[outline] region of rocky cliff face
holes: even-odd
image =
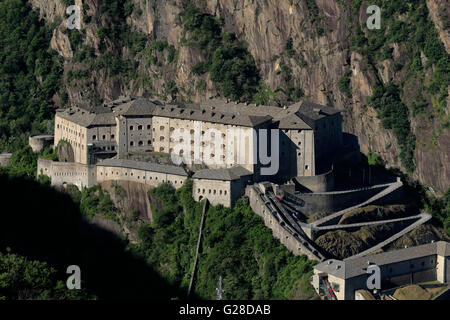
[[[415,101],[416,86],[407,81],[405,67],[412,58],[408,52],[407,43],[389,43],[392,55],[378,62],[371,61],[352,47],[351,39],[357,26],[365,24],[367,3],[363,3],[356,11],[349,2],[334,0],[309,0],[305,1],[289,0],[209,0],[194,2],[204,12],[216,16],[222,23],[224,31],[233,31],[240,40],[245,41],[259,68],[263,80],[275,98],[271,101],[282,105],[287,103],[287,92],[292,88],[302,89],[303,98],[314,102],[334,106],[343,110],[345,131],[357,135],[363,153],[373,151],[380,155],[389,167],[403,168],[399,157],[401,150],[393,132],[384,128],[377,116],[377,112],[366,104],[367,97],[372,96],[375,85],[393,82],[401,87],[401,98],[410,109]],[[33,6],[39,9],[42,17],[59,25],[54,32],[51,46],[65,59],[65,87],[72,104],[86,105],[116,98],[121,94],[154,95],[167,99],[176,98],[183,101],[198,101],[220,94],[208,74],[200,76],[192,74],[192,68],[206,58],[200,50],[183,44],[184,28],[179,16],[186,6],[186,1],[131,0],[133,11],[123,19],[131,31],[142,33],[148,43],[168,42],[158,49],[146,49],[135,52],[121,43],[102,36],[102,31],[118,21],[101,13],[102,0],[84,0],[83,14],[91,17],[82,21],[82,45],[74,48],[72,36],[64,27],[64,7],[61,0],[30,0]],[[426,109],[430,117],[410,117],[412,133],[416,136],[415,161],[416,167],[413,177],[433,187],[436,191],[441,192],[448,188],[450,183],[450,136],[447,125],[449,112],[448,101],[438,117],[434,102],[435,96],[428,94],[425,98]],[[119,57],[122,65],[131,61],[135,67],[134,72],[112,71],[107,68],[90,68],[83,79],[69,76],[86,67],[86,63],[75,54],[86,47],[92,48],[96,58],[108,51]],[[448,10],[445,0],[428,0],[429,19],[433,21],[439,33],[439,37],[449,53]],[[348,80],[349,92],[345,93],[339,85],[343,78]],[[290,40],[292,45],[288,53],[286,45]],[[398,20],[405,19],[399,14]],[[426,56],[421,58],[426,64]],[[127,1],[114,1],[122,4]]]

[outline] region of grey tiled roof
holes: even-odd
[[[368,261],[377,265],[381,266],[395,263],[429,256],[438,254],[444,256],[450,256],[450,243],[442,241],[388,252],[352,259],[350,258],[343,261],[331,259],[315,266],[314,268],[318,270],[335,276],[342,279],[347,279],[361,275],[366,273],[366,269],[368,265]]]
[[[144,162],[122,159],[107,159],[97,164],[98,166],[109,167],[116,167],[133,169],[147,171],[176,175],[188,177],[188,174],[184,168],[176,166],[168,165],[164,165],[146,162]]]
[[[315,127],[315,121],[341,112],[333,108],[302,101],[289,107],[282,108],[269,106],[259,106],[252,104],[237,103],[222,99],[211,99],[198,104],[181,104],[177,103],[165,104],[158,101],[145,98],[132,98],[122,98],[105,105],[92,108],[88,110],[77,108],[68,109],[58,112],[61,117],[86,127],[96,125],[115,125],[114,117],[118,115],[129,116],[156,116],[224,124],[248,127],[255,127],[270,121],[277,123],[280,129],[311,129]]]
[[[312,128],[314,129],[317,121],[330,116],[340,113],[338,109],[309,102],[302,101],[298,103],[291,106],[292,109],[296,110],[295,114],[300,118]]]
[[[153,115],[156,116],[183,119],[215,123],[234,125],[248,127],[254,127],[272,120],[272,116],[247,115],[227,113],[214,110],[210,110],[189,108],[185,108],[175,105],[167,105],[163,106],[156,106]]]
[[[241,179],[241,177],[246,176],[252,175],[252,173],[246,169],[241,166],[236,166],[232,168],[222,169],[207,169],[196,172],[193,176],[194,179],[221,180],[224,181],[232,181]]]
[[[227,113],[232,113],[242,115],[249,115],[268,116],[272,117],[274,122],[278,122],[278,127],[281,129],[311,129],[315,127],[315,122],[328,116],[340,113],[340,110],[330,107],[320,105],[304,101],[301,101],[288,107],[258,106],[254,104],[249,104],[230,102],[223,99],[213,99],[202,102],[199,108],[213,111],[214,110]]]
[[[70,108],[62,110],[57,110],[57,115],[62,118],[75,123],[81,126],[85,127],[106,125],[109,126],[116,124],[114,115],[110,108],[108,112],[104,112],[106,108],[102,108],[98,107],[90,110],[79,108]]]
[[[163,105],[157,101],[151,101],[150,99],[142,98],[137,98],[125,103],[121,104],[114,108],[114,114],[118,115],[129,116],[145,116],[153,114],[156,106]],[[113,104],[121,102],[113,102]]]

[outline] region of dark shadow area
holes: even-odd
[[[185,299],[187,293],[164,281],[141,257],[127,250],[127,243],[113,234],[85,221],[81,215],[78,206],[74,203],[69,195],[58,192],[54,189],[30,180],[18,179],[13,180],[4,175],[0,175],[0,193],[2,197],[2,205],[0,217],[0,251],[4,252],[9,247],[12,253],[19,254],[33,260],[45,261],[58,270],[60,279],[67,279],[69,275],[65,273],[68,266],[77,264],[81,269],[82,287],[100,299],[150,299],[163,300],[176,298]]]

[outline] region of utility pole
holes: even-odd
[[[223,300],[223,295],[225,291],[223,290],[222,289],[222,276],[220,276],[219,279],[219,288],[216,288],[217,296],[217,300]]]

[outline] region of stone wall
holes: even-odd
[[[288,179],[298,176],[313,176],[315,173],[315,165],[314,138],[314,134],[312,130],[294,130],[284,129],[280,131],[280,175]],[[285,164],[289,162],[289,166]]]
[[[342,121],[342,117],[340,114],[336,114],[336,115],[324,118],[317,121],[316,126],[314,133],[314,140],[316,156],[316,161],[320,161],[329,156],[337,149],[343,146]]]
[[[182,176],[164,173],[154,172],[127,168],[117,167],[97,166],[97,183],[102,183],[108,181],[125,181],[141,183],[149,186],[156,187],[161,183],[167,182],[173,186],[177,189],[181,187],[188,176]]]
[[[84,164],[88,164],[88,149],[87,145],[89,141],[88,135],[92,135],[93,134],[88,132],[88,129],[75,123],[62,118],[57,113],[55,117],[55,124],[54,145],[56,148],[62,139],[72,146],[74,153],[74,161],[80,163]]]
[[[207,198],[212,205],[216,205],[221,204],[227,207],[232,207],[240,197],[244,195],[247,183],[248,177],[242,177],[241,179],[232,181],[211,180],[205,179],[193,179],[193,197],[195,201],[200,201]]]
[[[231,207],[232,205],[232,192],[231,181],[210,180],[200,179],[193,179],[193,197],[195,201],[200,201],[206,199],[213,205],[223,204],[224,206]]]
[[[116,118],[116,122],[118,130],[117,133],[117,140],[119,151],[119,155],[122,157],[131,152],[144,152],[153,151],[153,135],[152,133],[154,129],[152,119],[152,117],[122,117]]]
[[[51,177],[51,186],[62,186],[65,184],[72,184],[76,186],[81,190],[82,187],[93,187],[97,182],[96,166],[67,162],[59,162],[42,159],[38,159],[38,175],[41,174]]]
[[[333,170],[329,172],[321,175],[306,177],[308,176],[302,177],[297,177],[296,180],[304,187],[313,192],[328,192],[334,190],[334,175]]]
[[[29,136],[29,144],[32,149],[34,153],[37,153],[49,146],[52,146],[54,141],[54,136],[50,135],[37,135],[33,136]]]
[[[317,260],[317,257],[313,255],[310,251],[306,249],[303,243],[295,235],[292,231],[288,229],[277,215],[276,211],[274,212],[270,212],[261,198],[252,186],[247,186],[245,191],[245,195],[249,198],[249,202],[251,207],[253,211],[263,219],[265,225],[272,230],[273,236],[278,239],[279,239],[282,244],[295,255],[307,255],[308,259],[313,260]]]
[[[308,216],[317,213],[332,213],[356,205],[369,199],[387,187],[388,186],[375,186],[370,188],[366,188],[339,192],[329,192],[307,193],[295,194],[296,197],[304,201],[304,207],[302,207],[302,213]]]

